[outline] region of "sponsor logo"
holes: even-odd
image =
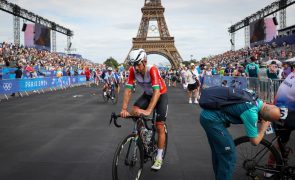
[[[226,152],[227,151],[231,150],[231,148],[229,147],[225,147]]]
[[[3,83],[3,85],[2,85],[4,90],[7,91],[11,90],[12,86],[12,83]]]

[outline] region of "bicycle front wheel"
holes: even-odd
[[[256,179],[264,179],[266,175],[271,176],[272,174],[272,179],[279,180],[280,178],[280,170],[282,166],[282,160],[278,152],[275,148],[271,143],[264,139],[260,143],[259,145],[255,146],[251,144],[249,137],[244,136],[239,138],[235,139],[236,152],[237,156],[237,161],[235,169],[233,176],[233,179],[245,180],[247,179],[251,180]],[[271,160],[268,159],[272,156]]]
[[[108,98],[109,100],[108,95],[104,95],[104,92],[102,92],[102,98],[105,103],[108,102]]]
[[[143,167],[144,157],[143,147],[139,137],[135,134],[130,134],[119,144],[114,157],[112,167],[112,174],[113,180],[137,180],[140,178]]]
[[[112,103],[115,104],[117,103],[118,96],[116,90],[114,89],[113,88],[110,94],[111,94]]]

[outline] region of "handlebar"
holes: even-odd
[[[132,119],[136,121],[136,120],[140,118],[143,119],[144,123],[148,130],[149,129],[151,128],[148,128],[147,123],[147,121],[149,121],[153,120],[143,115],[139,115],[141,116],[129,116],[125,118],[128,119]],[[120,114],[116,114],[114,111],[111,115],[111,119],[110,120],[109,125],[111,125],[113,120],[114,120],[114,125],[118,128],[119,128],[122,126],[118,124],[117,121],[118,118],[122,116]]]

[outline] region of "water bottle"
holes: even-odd
[[[153,130],[152,132],[152,130],[148,130],[146,136],[146,141],[149,143],[152,137]]]
[[[148,130],[144,127],[142,127],[140,133],[143,143],[146,144],[147,142],[147,138]]]

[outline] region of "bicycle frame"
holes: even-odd
[[[141,134],[141,128],[143,127],[147,129],[149,131],[153,131],[152,136],[150,142],[146,145],[143,143],[144,152],[146,156],[144,157],[151,157],[151,155],[152,151],[150,151],[151,145],[154,145],[155,143],[155,137],[156,131],[155,124],[154,124],[156,116],[156,112],[154,110],[152,118],[145,118],[144,116],[136,117],[138,116],[134,116],[128,117],[133,120],[134,126],[133,124],[132,134],[135,134],[137,138],[140,138],[141,142],[144,142],[144,139],[142,139]],[[112,119],[114,119],[114,123],[116,127],[121,127],[121,125],[117,124],[117,118],[121,116],[114,113],[112,113],[110,124],[112,123]],[[149,121],[153,122],[150,128],[147,123]],[[135,140],[137,140],[136,138]]]

